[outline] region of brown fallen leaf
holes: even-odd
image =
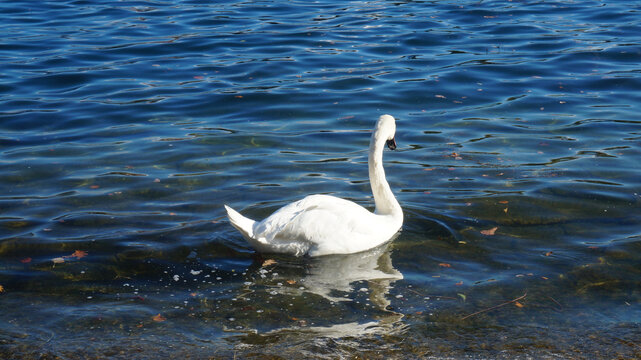
[[[498,202],[501,204],[507,204],[510,202],[506,200],[503,200]]]
[[[513,304],[516,304],[514,305],[520,308],[523,308],[524,306],[524,305],[517,301]]]
[[[452,266],[448,263],[439,263],[440,268],[441,267],[449,268]]]
[[[77,250],[72,254],[67,257],[74,257],[78,259],[82,258],[88,255],[88,252],[80,250]]]
[[[507,215],[508,211],[508,208],[507,207],[503,209],[504,213],[506,213]]]
[[[156,315],[152,317],[152,320],[157,322],[161,322],[166,321],[166,318],[159,313],[159,314]]]
[[[481,234],[489,236],[495,235],[495,233],[498,228],[499,227],[492,227],[494,228],[484,230],[480,230]]]
[[[268,259],[266,260],[262,263],[262,267],[264,267],[272,265],[278,263],[274,260],[272,259]]]
[[[1,284],[0,286],[0,293],[4,292],[5,290],[3,286]]]
[[[459,286],[463,285],[463,281],[460,281],[454,284],[457,286]]]
[[[27,258],[21,259],[20,262],[23,263],[30,263],[32,260],[32,258],[28,257]]]
[[[54,264],[64,263],[65,261],[63,257],[56,257],[58,258],[53,258],[52,260]]]
[[[545,253],[545,256],[551,256],[553,253],[553,251],[549,251]]]
[[[291,285],[296,284],[296,281],[294,280],[287,280],[286,282]]]

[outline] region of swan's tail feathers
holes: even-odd
[[[253,239],[253,226],[256,222],[242,215],[230,207],[226,205],[224,205],[227,212],[227,215],[231,223],[245,238],[249,239]]]

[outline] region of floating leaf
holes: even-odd
[[[67,257],[74,257],[78,259],[82,258],[88,255],[87,251],[77,250],[72,254]]]
[[[1,284],[0,286],[0,293],[4,292],[5,290],[3,286]]]
[[[517,301],[513,304],[516,304],[514,305],[520,308],[523,308],[524,306],[524,305]]]
[[[463,281],[460,281],[454,284],[457,286],[459,286],[463,285]]]
[[[60,257],[56,257],[58,258],[53,258],[52,260],[54,264],[63,263],[65,262],[64,258]]]
[[[161,322],[166,321],[166,318],[159,313],[159,314],[156,315],[152,317],[152,320],[157,322]]]
[[[27,258],[21,259],[20,262],[23,263],[30,263],[32,260],[32,258],[28,257]]]
[[[268,259],[266,260],[262,263],[262,267],[264,267],[272,265],[278,263],[274,260],[272,259]]]
[[[458,296],[461,297],[464,302],[466,301],[466,295],[461,293],[457,293]]]
[[[484,230],[480,230],[481,234],[489,236],[495,235],[495,233],[498,228],[499,227],[492,227],[494,228]]]
[[[291,285],[296,284],[296,281],[294,280],[287,280],[286,282]]]
[[[545,253],[545,256],[551,256],[553,253],[553,251],[549,251]]]
[[[441,267],[449,268],[452,266],[448,263],[439,263],[440,268]]]

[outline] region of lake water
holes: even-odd
[[[155,358],[641,358],[641,13],[640,1],[223,1],[62,1],[4,1],[0,6],[0,266],[0,357],[14,359]],[[361,254],[310,259],[255,254],[224,216],[224,203],[260,220],[282,205],[312,193],[334,194],[371,208],[373,204],[367,176],[367,145],[375,120],[385,112],[397,117],[397,151],[384,151],[387,178],[406,214],[402,232],[390,245]]]

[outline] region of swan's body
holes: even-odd
[[[368,162],[370,183],[376,206],[374,213],[351,201],[327,195],[311,195],[282,207],[260,223],[247,218],[226,205],[225,206],[230,222],[250,243],[259,252],[292,254],[298,256],[304,255],[317,256],[332,254],[346,254],[364,251],[380,245],[391,239],[402,226],[403,213],[386,180],[382,162],[382,153],[386,143],[393,150],[396,146],[394,141],[395,127],[395,119],[389,115],[384,115],[379,118],[370,142]]]

